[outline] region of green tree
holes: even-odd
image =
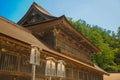
[[[118,31],[117,36],[120,41],[120,27],[118,27]]]
[[[90,26],[92,25],[87,24],[85,21],[80,19],[76,21],[72,20],[72,18],[70,18],[68,19],[73,26],[80,32],[85,36],[99,48],[100,48],[101,52],[100,54],[97,54],[92,57],[92,61],[105,70],[109,72],[120,72],[120,28],[119,26],[117,35],[112,31],[103,29],[96,25]]]

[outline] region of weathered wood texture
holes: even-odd
[[[66,34],[62,31],[60,31],[59,34],[56,35],[56,45],[55,46],[58,51],[62,53],[67,55],[68,56],[72,57],[81,61],[82,59],[82,61],[92,65],[92,62],[90,60],[90,56],[88,52],[84,50],[84,46],[81,44],[79,44],[73,39],[68,35]]]
[[[33,24],[44,22],[50,20],[55,19],[55,17],[51,15],[45,10],[38,5],[39,4],[33,3],[28,11],[24,16],[18,23],[19,25],[26,26]]]
[[[90,59],[91,59],[91,57],[92,53],[87,50],[87,48],[84,44],[83,46],[84,43],[80,42],[79,43],[77,39],[76,41],[76,37],[75,39],[76,36],[69,34],[71,32],[66,32],[66,29],[63,30],[62,27],[64,25],[59,24],[59,25],[54,26],[54,28],[49,28],[48,26],[45,30],[45,28],[39,32],[37,29],[36,33],[34,29],[33,32],[38,39],[51,48],[61,53],[76,59],[82,61],[91,65],[93,65]],[[80,40],[79,38],[79,41],[82,41],[82,39]]]
[[[0,38],[0,79],[5,80],[31,80],[31,64],[29,62],[30,50],[29,46],[28,48],[14,43]],[[102,80],[101,78],[102,74],[100,73],[95,72],[97,71],[90,70],[86,67],[84,67],[74,63],[75,62],[68,62],[70,61],[66,59],[62,59],[63,60],[66,62],[65,78],[62,79],[65,80],[90,80],[91,77],[91,80]],[[46,57],[51,57],[51,56],[58,60],[61,60],[61,58],[62,57],[55,56],[51,54],[47,53],[45,53],[41,52],[40,61],[40,66],[37,66],[36,69],[36,80],[49,80],[49,77],[47,76],[45,76]],[[56,76],[54,76],[53,75],[52,80],[58,80],[60,79]],[[56,68],[57,66],[57,61],[56,63]],[[99,77],[100,79],[97,78]]]

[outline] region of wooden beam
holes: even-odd
[[[16,39],[14,39],[10,37],[0,33],[0,38],[4,40],[9,41],[14,43],[25,47],[30,48],[30,44],[28,44],[24,42],[20,41]]]

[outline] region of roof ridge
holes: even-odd
[[[34,1],[32,5],[39,8],[40,11],[41,9],[43,13],[48,15],[51,16],[52,16],[50,13],[41,6],[35,2]]]
[[[45,15],[43,16],[49,19],[58,18],[52,15],[39,5],[35,2],[33,2],[29,9],[27,11],[24,15],[17,23],[18,24],[23,25],[25,18],[29,17],[27,16],[31,14],[30,12],[34,11],[38,13],[40,15]]]

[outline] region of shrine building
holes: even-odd
[[[103,80],[103,75],[109,75],[109,74],[100,68],[91,61],[91,56],[100,52],[100,49],[98,48],[83,35],[75,29],[73,25],[71,25],[64,15],[59,17],[56,17],[52,15],[36,3],[34,2],[29,9],[25,15],[20,19],[18,23],[11,22],[11,21],[2,17],[0,17],[0,80],[31,80],[32,76],[32,64],[30,64],[31,48],[32,50],[33,45],[36,46],[39,53],[38,60],[40,65],[36,65],[35,79],[38,80]]]

